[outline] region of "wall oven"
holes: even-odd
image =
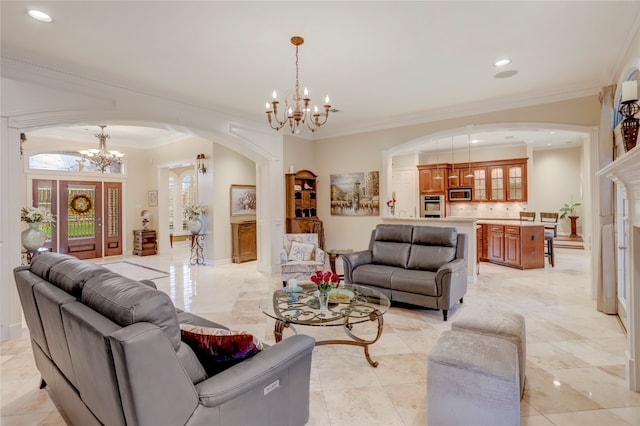
[[[420,217],[427,218],[441,218],[445,217],[445,199],[444,195],[423,195],[420,199]]]

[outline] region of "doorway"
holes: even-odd
[[[55,226],[47,233],[48,239],[45,245],[49,250],[72,255],[80,259],[89,259],[122,254],[122,184],[117,182],[53,180],[33,179],[33,203],[35,207],[42,206],[49,208],[56,218]]]

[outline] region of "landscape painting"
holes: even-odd
[[[371,172],[362,172],[338,174],[330,175],[331,207],[331,214],[343,216],[379,216],[379,171],[373,171]]]

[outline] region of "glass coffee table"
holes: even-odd
[[[341,326],[350,340],[342,339],[317,341],[315,345],[343,344],[363,347],[366,359],[373,367],[377,367],[378,362],[372,360],[369,354],[369,346],[380,339],[383,329],[383,316],[390,307],[390,301],[385,295],[376,290],[355,284],[342,284],[330,293],[329,306],[327,312],[321,312],[317,296],[317,286],[313,284],[302,284],[293,291],[289,291],[286,287],[275,291],[270,299],[260,302],[260,308],[263,313],[276,320],[274,334],[276,342],[281,341],[284,328],[291,328],[296,332],[294,325],[317,326]],[[377,333],[374,339],[369,340],[358,337],[352,331],[354,325],[367,321],[377,321]]]

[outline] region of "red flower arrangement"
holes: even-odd
[[[320,270],[317,270],[314,275],[310,276],[310,280],[317,285],[319,290],[324,291],[329,291],[331,288],[336,287],[339,281],[339,276],[335,273],[328,271],[324,272]]]
[[[395,207],[396,199],[394,198],[390,200],[389,200],[386,202],[387,206],[392,208]]]

